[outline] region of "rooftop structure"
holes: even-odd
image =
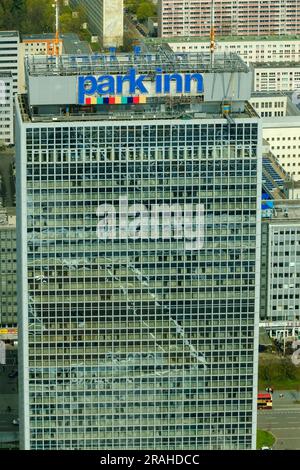
[[[157,72],[158,67],[162,72],[169,73],[201,72],[222,73],[242,72],[249,73],[249,68],[237,54],[229,53],[223,53],[215,54],[215,58],[212,64],[209,54],[201,53],[173,53],[172,51],[162,47],[155,52],[138,53],[138,55],[130,54],[125,54],[111,55],[105,54],[83,55],[62,55],[59,59],[58,68],[55,58],[49,57],[32,56],[27,58],[27,70],[29,76],[67,75],[96,74],[123,74],[128,72],[128,68],[133,67],[141,74]]]

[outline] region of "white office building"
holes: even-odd
[[[19,46],[20,42],[19,33],[16,31],[0,31],[0,73],[5,72],[11,73],[13,80],[13,93],[18,92],[18,82],[19,60]]]
[[[0,75],[0,144],[11,145],[14,143],[14,109],[13,90],[14,82],[11,74],[3,72]]]
[[[277,63],[271,62],[269,63],[253,63],[254,85],[254,91],[291,91],[300,90],[300,62],[281,62]]]
[[[239,54],[246,63],[257,62],[262,62],[266,63],[271,62],[295,62],[300,60],[300,35],[290,36],[230,36],[232,37],[216,35],[216,52],[233,52]],[[150,41],[163,43],[167,43],[174,52],[201,52],[208,53],[210,49],[210,45],[208,35],[201,37],[187,37],[167,38],[151,39]]]

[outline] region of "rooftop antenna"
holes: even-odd
[[[60,54],[60,48],[59,29],[59,0],[55,0],[56,16],[55,35],[54,45],[53,54],[54,55],[56,56],[56,64],[58,67],[58,57]]]
[[[210,46],[211,62],[211,66],[213,66],[214,62],[214,54],[216,46],[215,41],[215,0],[211,0],[211,19],[210,38]]]

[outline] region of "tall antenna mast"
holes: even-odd
[[[211,65],[213,65],[214,61],[215,43],[215,0],[211,0],[211,19],[210,38],[210,47],[211,61]]]

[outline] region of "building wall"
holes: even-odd
[[[264,95],[260,97],[256,95],[250,99],[251,106],[252,105],[259,116],[264,117],[279,117],[286,116],[287,112],[287,108],[288,96],[268,96]]]
[[[267,319],[274,321],[300,321],[300,224],[300,220],[292,222],[282,222],[277,224],[275,220],[269,223],[269,252],[268,256],[269,260],[268,293],[268,300]]]
[[[24,40],[23,39],[22,44],[24,44],[25,51],[24,52],[25,56],[28,55],[54,55],[54,38],[52,39],[34,39]],[[58,53],[62,54],[63,48],[63,42],[64,41],[60,40],[59,45],[60,52]]]
[[[6,145],[12,145],[14,142],[14,115],[13,84],[14,84],[12,76],[3,75],[2,76],[0,72],[0,141]]]
[[[295,65],[287,64],[283,66],[278,67],[270,65],[266,66],[254,67],[254,91],[294,91],[300,89],[300,67]]]
[[[16,275],[16,222],[15,218],[10,217],[8,221],[4,224],[0,224],[0,280],[1,278],[0,287],[0,327],[11,326],[16,326],[17,322]]]
[[[278,125],[273,127],[268,122],[268,125],[263,124],[263,138],[269,142],[271,151],[277,158],[282,166],[296,181],[300,180],[300,124],[292,126],[283,122],[282,128]]]
[[[300,32],[300,6],[298,0],[284,0],[280,1],[268,0],[215,0],[215,21],[217,34],[230,35],[255,35],[296,34]],[[160,5],[159,12],[159,31],[161,37],[188,36],[208,36],[210,30],[211,6],[211,2],[207,0],[159,0]]]
[[[2,31],[0,33],[0,73],[5,72],[11,73],[13,78],[13,92],[14,94],[18,92],[18,80],[19,58],[19,33],[14,31],[10,32]]]
[[[258,37],[247,41],[244,38],[239,41],[238,39],[232,40],[225,40],[217,36],[216,41],[216,52],[235,52],[240,55],[247,64],[254,62],[275,62],[298,61],[300,60],[300,39],[287,38],[282,40],[278,37],[271,40],[263,39]],[[195,39],[194,41],[189,38],[184,41],[180,38],[177,40],[174,39],[168,43],[171,48],[174,52],[209,52],[210,48],[210,42],[199,38],[199,40]]]
[[[261,135],[258,119],[238,119],[229,127],[225,119],[129,121],[22,124],[18,111],[18,200],[21,229],[19,235],[19,277],[21,383],[21,447],[36,449],[244,449],[255,448],[256,421],[257,339],[260,249]],[[128,239],[124,240],[98,239],[96,209],[102,203],[117,204],[121,195],[149,207],[155,201],[205,204],[205,246],[197,250],[186,249],[183,240]]]

